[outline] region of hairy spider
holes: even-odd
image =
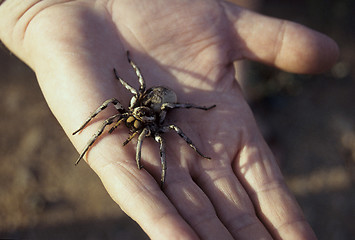
[[[75,164],[76,166],[84,155],[96,140],[103,132],[106,126],[115,123],[108,132],[111,133],[123,122],[129,130],[131,134],[123,143],[123,147],[128,143],[138,134],[138,139],[136,153],[136,162],[139,169],[143,167],[141,164],[141,153],[142,143],[145,137],[151,137],[160,144],[160,156],[162,168],[161,177],[161,187],[163,187],[166,175],[166,163],[165,142],[161,135],[171,130],[175,131],[179,136],[185,140],[187,144],[201,156],[207,159],[211,159],[202,154],[188,137],[184,133],[179,127],[173,124],[163,125],[168,110],[176,108],[192,108],[208,110],[216,106],[205,107],[187,103],[178,103],[175,92],[165,87],[159,86],[150,88],[146,90],[145,82],[139,69],[131,59],[127,50],[127,57],[128,61],[135,71],[140,84],[138,91],[118,76],[116,69],[113,69],[116,79],[128,90],[133,94],[127,111],[116,98],[108,99],[91,114],[78,130],[73,133],[74,135],[83,129],[91,120],[112,102],[118,113],[110,117],[103,121],[102,125],[89,141],[80,155]]]

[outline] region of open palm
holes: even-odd
[[[319,72],[329,67],[335,59],[337,52],[336,46],[331,40],[320,34],[296,24],[258,15],[222,1],[193,0],[117,1],[100,0],[79,1],[40,1],[32,6],[21,18],[26,18],[28,24],[23,24],[23,35],[11,42],[2,36],[5,43],[34,69],[49,105],[75,146],[80,152],[104,119],[118,112],[109,108],[98,115],[79,135],[71,136],[92,111],[109,98],[116,97],[124,106],[128,106],[131,94],[118,83],[113,74],[113,67],[131,86],[139,87],[137,78],[126,59],[126,51],[130,50],[132,59],[140,68],[148,88],[154,86],[167,86],[177,92],[178,102],[209,106],[215,104],[216,108],[206,111],[191,109],[180,109],[169,112],[166,122],[180,126],[200,150],[213,160],[202,159],[175,133],[164,134],[167,144],[167,176],[163,191],[159,187],[160,172],[159,147],[152,139],[146,139],[143,144],[142,161],[144,169],[138,171],[134,158],[136,142],[121,147],[129,132],[122,125],[112,134],[104,133],[84,158],[99,176],[112,197],[128,215],[138,222],[152,239],[178,238],[185,239],[262,239],[281,238],[298,239],[314,237],[298,206],[284,184],[282,176],[272,155],[258,131],[249,108],[234,77],[233,61],[246,58],[263,62],[290,71],[304,73]]]

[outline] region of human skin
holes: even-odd
[[[95,118],[79,135],[71,136],[93,110],[106,100],[115,96],[127,108],[131,94],[118,83],[112,72],[115,67],[121,77],[134,86],[138,87],[138,81],[126,58],[126,51],[130,50],[132,58],[140,68],[148,87],[163,85],[173,89],[177,94],[179,102],[189,102],[206,106],[216,104],[216,108],[207,111],[195,110],[173,110],[166,119],[181,127],[203,153],[213,159],[207,160],[202,158],[181,139],[173,134],[164,134],[167,144],[167,177],[163,190],[159,186],[161,168],[160,164],[158,146],[152,139],[146,139],[143,144],[142,161],[144,169],[138,171],[135,160],[135,144],[131,143],[122,148],[122,143],[127,137],[128,131],[122,125],[113,134],[105,134],[97,140],[84,159],[97,174],[114,201],[145,230],[152,239],[315,239],[314,233],[304,218],[301,210],[285,184],[282,175],[272,154],[259,132],[251,112],[235,79],[233,61],[248,59],[265,63],[287,71],[298,73],[319,73],[331,67],[338,55],[337,45],[328,37],[298,24],[260,15],[223,1],[201,0],[70,0],[8,0],[0,6],[0,40],[13,52],[33,69],[49,106],[75,147],[81,151],[89,139],[97,130],[103,120],[117,112],[112,108],[108,108]]]

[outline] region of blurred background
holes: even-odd
[[[331,36],[340,46],[341,55],[337,64],[327,73],[315,76],[290,74],[259,64],[247,62],[245,71],[241,74],[241,83],[261,129],[276,157],[289,186],[295,195],[319,239],[352,239],[355,235],[355,191],[354,187],[355,165],[355,25],[355,1],[351,0],[245,0],[233,1],[267,15],[294,21],[305,25]],[[0,51],[0,232],[0,238],[31,239],[148,239],[136,223],[126,216],[110,198],[95,173],[85,164],[74,167],[74,162],[78,155],[49,109],[41,93],[34,74],[28,67],[2,47]]]

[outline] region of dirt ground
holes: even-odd
[[[245,74],[247,78],[243,85],[260,127],[278,160],[290,188],[294,193],[319,239],[351,240],[355,234],[355,191],[354,187],[355,165],[355,71],[355,23],[353,15],[355,5],[351,0],[333,1],[273,1],[261,5],[261,12],[274,16],[296,21],[314,28],[335,38],[341,49],[341,58],[331,71],[325,74],[314,76],[302,76],[287,73],[257,64],[251,63]],[[75,168],[73,164],[78,155],[47,106],[32,71],[15,57],[9,54],[5,49],[0,49],[0,234],[0,238],[31,239],[148,239],[136,223],[126,216],[107,194],[97,176],[84,163]]]

